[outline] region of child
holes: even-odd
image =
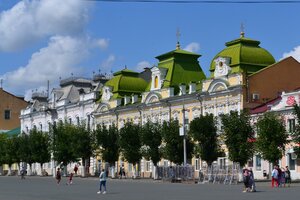
[[[71,185],[72,183],[73,175],[72,171],[69,177],[69,180],[67,184],[67,185]]]
[[[56,173],[57,185],[59,185],[61,180],[61,175],[60,168],[58,168]]]

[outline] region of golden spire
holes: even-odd
[[[176,35],[177,39],[176,50],[179,50],[180,48],[180,44],[179,40],[181,35],[180,30],[178,27],[177,30]]]
[[[244,23],[241,23],[240,29],[241,29],[240,36],[242,39],[245,35],[245,31],[244,33],[245,30]]]

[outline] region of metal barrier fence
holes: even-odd
[[[163,180],[164,181],[176,182],[191,181],[195,181],[194,172],[194,167],[192,166],[170,166],[166,167],[162,166],[158,166],[157,169],[158,178]]]
[[[214,164],[209,167],[207,167],[201,168],[203,169],[199,171],[199,175],[198,182],[201,183],[211,183],[216,184],[214,183],[223,184],[237,184],[238,182],[240,168],[239,164],[236,164],[224,166],[221,167],[220,165]]]

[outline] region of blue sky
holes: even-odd
[[[290,4],[177,4],[155,3],[127,3],[97,2],[81,0],[26,0],[22,1],[10,0],[0,0],[0,77],[4,80],[3,85],[4,89],[15,94],[29,97],[32,90],[44,90],[49,79],[51,87],[56,87],[60,77],[65,78],[70,77],[72,72],[75,76],[92,77],[93,71],[114,72],[123,69],[125,65],[132,70],[139,70],[144,67],[150,67],[157,63],[156,56],[175,49],[177,39],[176,32],[179,27],[181,34],[180,41],[182,49],[186,49],[202,55],[199,60],[201,66],[207,76],[209,75],[208,70],[212,58],[225,47],[225,42],[239,38],[241,22],[245,27],[245,36],[254,39],[261,41],[261,46],[269,51],[278,61],[284,57],[292,55],[300,61],[300,38],[299,17],[300,3]]]

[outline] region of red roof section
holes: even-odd
[[[269,108],[274,105],[280,101],[281,101],[282,97],[280,96],[279,96],[276,98],[271,100],[256,107],[251,109],[250,112],[250,114],[256,114],[263,113],[271,109]]]

